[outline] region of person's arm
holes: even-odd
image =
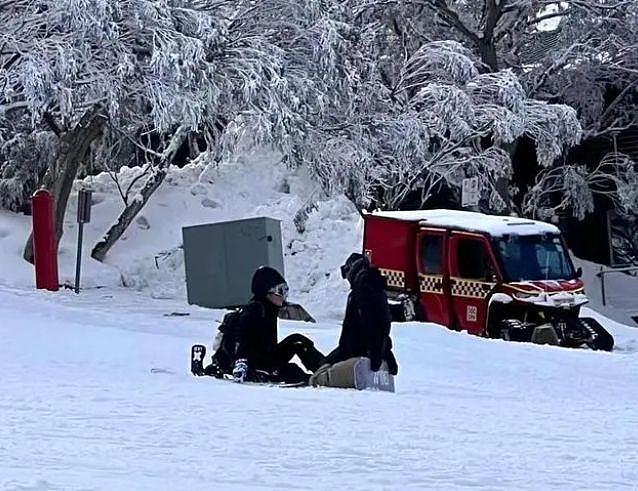
[[[235,360],[241,358],[248,358],[248,350],[250,335],[253,327],[255,323],[253,310],[251,304],[241,309],[238,323],[237,324],[237,329],[235,335],[235,349],[234,356]]]
[[[241,310],[236,333],[235,344],[233,376],[236,382],[243,382],[248,371],[250,351],[250,342],[252,330],[258,325],[259,317],[258,313],[254,305],[250,304]]]

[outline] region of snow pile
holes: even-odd
[[[77,188],[88,183],[93,190],[92,220],[85,227],[82,284],[86,288],[123,286],[146,292],[155,298],[171,298],[186,301],[186,295],[181,228],[185,226],[261,216],[267,216],[281,220],[284,251],[285,274],[291,286],[291,297],[312,309],[328,304],[327,315],[342,315],[346,286],[338,273],[338,267],[349,254],[361,248],[362,223],[354,207],[343,197],[314,201],[318,194],[314,185],[302,171],[293,173],[282,164],[277,153],[261,151],[217,166],[198,161],[181,168],[172,167],[166,179],[119,241],[108,254],[103,264],[90,258],[90,250],[116,219],[123,206],[116,183],[106,172],[76,184],[70,199],[59,253],[60,281],[72,284],[75,275]],[[3,212],[0,216],[0,260],[11,267],[4,271],[0,282],[15,286],[33,286],[33,268],[21,259],[23,245],[30,231],[30,218]],[[139,175],[141,168],[124,168],[117,177],[121,189],[125,190]],[[303,234],[298,232],[292,220],[300,209],[307,209],[308,217]],[[143,182],[143,177],[135,183],[130,193],[132,199]]]
[[[29,217],[25,217],[5,210],[0,210],[0,282],[5,285],[14,286],[35,285],[33,267],[28,263],[22,259],[22,255],[26,239],[28,235],[27,229],[30,225]]]

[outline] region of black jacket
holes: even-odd
[[[324,362],[332,364],[352,357],[361,356],[369,357],[371,361],[371,369],[377,372],[383,360],[387,362],[391,373],[396,374],[398,369],[396,360],[391,350],[392,342],[390,338],[391,316],[385,291],[385,280],[376,267],[364,266],[353,274],[351,284],[351,291],[348,297],[346,311],[338,346],[325,358]]]
[[[242,308],[237,326],[235,359],[244,358],[248,360],[248,366],[252,369],[270,369],[273,361],[272,356],[277,345],[277,320],[279,308],[264,298],[255,298]]]

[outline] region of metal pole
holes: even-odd
[[[82,247],[83,233],[83,222],[78,223],[78,242],[76,262],[75,287],[75,294],[79,293],[81,262]]]
[[[605,275],[603,269],[603,267],[601,266],[599,274],[601,281],[601,287],[602,305],[606,307],[605,283],[604,279]]]
[[[79,293],[81,262],[83,231],[83,225],[90,222],[91,201],[92,191],[89,189],[79,189],[78,196],[77,221],[78,225],[78,243],[76,265],[75,293]]]

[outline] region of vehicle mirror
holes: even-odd
[[[575,273],[575,277],[577,278],[581,278],[583,273],[582,267],[579,266],[576,271]]]

